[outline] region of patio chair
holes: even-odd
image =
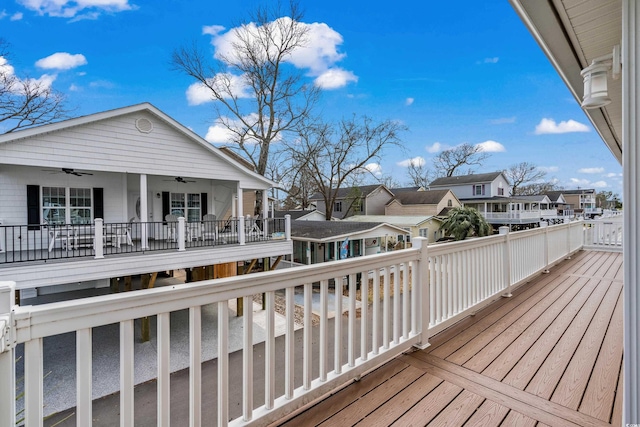
[[[201,236],[203,241],[208,240],[216,240],[218,234],[217,219],[216,215],[212,214],[207,214],[203,216],[202,232]]]
[[[165,216],[165,220],[167,224],[167,232],[166,239],[169,241],[176,242],[178,237],[178,233],[177,229],[178,225],[178,215],[169,214]]]

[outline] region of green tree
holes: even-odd
[[[456,207],[451,209],[446,219],[439,229],[445,231],[446,236],[452,236],[457,240],[463,240],[469,237],[481,237],[491,235],[492,228],[483,217],[476,209],[468,207]]]

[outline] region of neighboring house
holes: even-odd
[[[429,243],[433,243],[443,236],[443,233],[439,230],[443,220],[435,216],[429,215],[356,215],[345,219],[342,221],[359,222],[385,222],[394,226],[399,227],[409,233],[410,239],[417,237],[423,237],[427,238]],[[397,240],[403,240],[404,236],[395,236]]]
[[[332,211],[332,218],[341,219],[353,215],[380,215],[385,213],[385,206],[395,195],[382,184],[343,188],[337,189],[337,196]],[[309,199],[316,204],[316,209],[321,212],[325,212],[325,202],[322,194],[316,193]]]
[[[235,197],[239,192],[261,190],[266,203],[267,191],[274,183],[250,170],[150,104],[144,103],[5,134],[0,137],[0,280],[16,280],[19,289],[25,284],[33,288],[80,282],[107,284],[110,278],[175,269],[234,262],[254,257],[278,256],[291,252],[291,242],[281,240],[253,246],[250,257],[245,245],[220,246],[226,243],[271,239],[269,230],[245,223],[246,230],[240,229],[240,217],[254,208],[245,209],[242,196],[239,200]],[[234,218],[220,221],[230,211],[234,212]],[[179,226],[178,217],[185,217],[184,229]],[[104,227],[96,227],[97,220],[104,221]],[[44,263],[52,259],[61,261]]]
[[[340,250],[342,245],[347,242],[346,258],[369,255],[387,251],[384,244],[392,240],[387,240],[384,236],[404,236],[408,234],[404,229],[386,223],[374,222],[368,222],[364,223],[347,221],[291,221],[291,237],[293,241],[293,261],[302,264],[314,264],[332,260],[341,259]]]
[[[494,197],[509,197],[511,192],[511,187],[508,180],[503,172],[492,172],[490,173],[461,175],[457,176],[437,178],[430,185],[430,190],[439,189],[450,189],[460,200],[477,199],[490,199]]]
[[[292,210],[284,211],[278,210],[274,211],[274,218],[283,218],[287,215],[291,216],[291,220],[306,221],[322,221],[326,220],[325,213],[314,209],[315,210]]]
[[[551,204],[549,206],[556,209],[559,217],[563,217],[574,218],[575,214],[573,207],[565,198],[563,194],[563,191],[559,190],[560,191],[551,191],[544,193],[550,200]]]
[[[596,206],[596,193],[595,189],[576,189],[574,190],[562,190],[562,193],[566,202],[572,206],[576,215],[581,215],[587,218],[591,218],[597,215],[602,215],[602,209]]]
[[[448,189],[438,189],[440,190],[418,191],[406,191],[394,192],[395,196],[393,200],[389,201],[385,207],[385,215],[391,215],[395,216],[402,215],[409,215],[413,216],[418,215],[429,216],[446,215],[449,209],[455,207],[459,207],[462,205],[460,201],[452,191]]]

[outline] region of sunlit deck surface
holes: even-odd
[[[514,291],[512,298],[504,298],[432,338],[430,348],[401,356],[287,421],[284,426],[326,425],[331,426],[407,426],[411,425],[448,426],[592,426],[621,425],[623,328],[622,303],[622,253],[583,251]]]

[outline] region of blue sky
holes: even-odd
[[[401,136],[406,150],[388,152],[374,170],[407,185],[406,160],[422,158],[428,167],[438,151],[464,143],[483,145],[492,155],[479,172],[499,171],[523,160],[536,164],[566,188],[594,188],[622,194],[621,168],[506,0],[442,2],[305,0],[300,2],[305,12],[303,21],[313,29],[311,44],[316,49],[300,56],[297,63],[311,80],[324,89],[317,111],[330,120],[354,114],[402,121],[410,130]],[[151,103],[202,136],[216,141],[214,108],[210,102],[201,102],[189,88],[195,82],[171,69],[169,63],[172,50],[195,40],[212,51],[223,49],[230,30],[259,2],[246,0],[224,2],[169,0],[142,1],[130,0],[3,0],[0,4],[0,36],[11,44],[11,58],[0,58],[0,66],[9,66],[18,77],[42,79],[67,95],[78,116],[143,102]]]

